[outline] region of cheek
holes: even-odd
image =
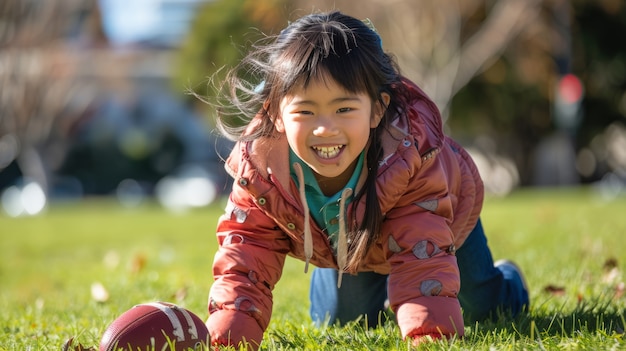
[[[370,135],[369,131],[370,131],[369,127],[367,130],[363,130],[363,132],[359,135],[360,136],[356,139],[359,140],[359,147],[364,150],[369,140]]]
[[[296,133],[298,128],[298,125],[288,120],[281,120],[280,125],[281,125],[281,129],[280,131],[289,135]]]
[[[302,125],[298,123],[290,123],[288,122],[283,125],[283,132],[286,136],[289,143],[292,148],[297,148],[297,145],[306,143],[306,134],[304,133],[304,129]]]
[[[371,130],[367,124],[365,128],[358,129],[358,133],[356,128],[355,133],[353,137],[353,139],[358,141],[357,143],[360,149],[365,149],[370,137],[370,132]]]

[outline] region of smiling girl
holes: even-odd
[[[217,236],[220,246],[213,263],[214,282],[210,291],[208,327],[214,344],[235,345],[246,341],[252,349],[258,347],[272,315],[272,291],[281,276],[286,254],[300,259],[317,267],[311,276],[311,316],[316,323],[345,323],[364,316],[368,326],[377,326],[388,306],[394,314],[404,338],[411,338],[415,344],[434,338],[449,338],[464,335],[464,319],[474,321],[492,317],[498,311],[518,314],[528,303],[527,289],[518,268],[509,261],[494,265],[479,218],[483,199],[483,184],[469,154],[457,143],[444,134],[439,110],[418,86],[402,76],[391,57],[383,51],[380,36],[363,22],[338,12],[307,15],[291,24],[267,45],[257,47],[230,73],[225,90],[230,103],[219,109],[218,125],[224,134],[237,142],[225,166],[235,180],[224,215],[218,221]]]

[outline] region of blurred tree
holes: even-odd
[[[213,93],[211,89],[212,80],[220,81],[223,76],[221,69],[225,66],[231,66],[242,58],[250,44],[261,38],[263,33],[273,33],[282,29],[286,21],[284,13],[280,11],[286,0],[268,0],[264,1],[250,0],[217,0],[208,3],[201,9],[194,21],[189,35],[183,43],[180,50],[174,82],[176,91],[186,91],[191,90],[201,96],[209,96]],[[198,101],[194,98],[190,101]]]
[[[452,105],[452,117],[447,123],[456,133],[489,135],[500,148],[500,152],[512,156],[520,170],[522,184],[533,185],[534,159],[541,156],[537,151],[537,145],[560,129],[555,108],[559,104],[558,87],[563,75],[573,72],[580,80],[584,90],[578,124],[569,133],[577,154],[582,150],[588,160],[591,148],[594,155],[586,165],[576,164],[577,169],[586,168],[580,178],[584,182],[596,181],[609,170],[605,164],[606,148],[602,141],[605,130],[614,123],[626,124],[626,41],[613,38],[613,33],[626,33],[626,3],[619,0],[577,0],[573,1],[553,0],[544,2],[538,19],[503,51],[502,55],[457,94]],[[565,31],[559,28],[563,15],[569,19],[569,29]]]
[[[626,40],[620,39],[621,33],[626,33],[626,2],[619,0],[605,0],[601,1],[585,0],[577,0],[573,2],[572,44],[573,48],[572,61],[572,71],[578,74],[583,83],[585,91],[583,106],[585,112],[578,138],[579,146],[587,145],[597,134],[604,131],[607,126],[615,122],[626,124]]]
[[[82,40],[83,28],[78,28],[75,19],[92,10],[95,1],[69,0],[49,0],[44,2],[35,0],[3,0],[0,4],[0,145],[0,172],[11,164],[17,164],[25,178],[37,182],[46,192],[52,171],[61,165],[67,145],[66,136],[73,123],[87,112],[96,94],[89,81],[76,79],[82,67],[75,49],[64,44],[63,38],[73,37],[76,44]]]

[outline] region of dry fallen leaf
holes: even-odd
[[[136,254],[131,261],[130,270],[132,273],[137,274],[141,272],[144,268],[146,264],[147,259],[145,255],[141,254]]]
[[[610,258],[606,260],[603,266],[604,269],[606,270],[610,270],[619,266],[618,265],[617,259],[613,258]]]
[[[182,302],[187,296],[188,288],[185,286],[184,286],[179,289],[176,292],[173,297],[174,297],[177,302]]]
[[[105,255],[103,259],[103,264],[104,262],[105,267],[112,270],[118,267],[118,266],[120,262],[120,256],[118,252],[113,250],[109,250]]]
[[[98,350],[94,347],[86,347],[79,343],[75,343],[73,337],[69,339],[63,344],[62,351],[96,351]]]
[[[91,286],[91,294],[93,299],[98,302],[106,302],[109,298],[109,294],[106,288],[99,282],[94,282]]]
[[[603,264],[604,273],[601,280],[605,283],[612,284],[619,283],[622,278],[622,273],[619,267],[617,260],[614,258],[610,258]]]
[[[546,285],[543,290],[548,293],[558,296],[561,296],[565,294],[565,287],[552,285]]]
[[[625,288],[625,283],[623,282],[621,282],[617,284],[615,288],[615,299],[618,299],[624,296]]]

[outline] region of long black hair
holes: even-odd
[[[332,79],[348,92],[367,94],[375,104],[385,105],[381,94],[387,93],[391,98],[384,114],[377,128],[371,129],[367,158],[368,175],[364,187],[354,197],[352,216],[349,220],[348,270],[355,271],[371,245],[379,236],[383,218],[377,196],[376,181],[379,162],[382,158],[381,134],[393,119],[402,113],[406,95],[398,68],[392,56],[383,51],[380,35],[365,22],[339,12],[308,14],[293,22],[278,35],[257,43],[247,56],[228,75],[222,90],[224,100],[218,111],[217,125],[223,134],[233,140],[247,140],[271,136],[275,133],[274,122],[280,113],[279,106],[283,97],[296,87],[306,87],[311,81]],[[365,214],[362,219],[355,218],[356,206],[365,195]],[[248,128],[249,123],[256,117],[255,128]]]

